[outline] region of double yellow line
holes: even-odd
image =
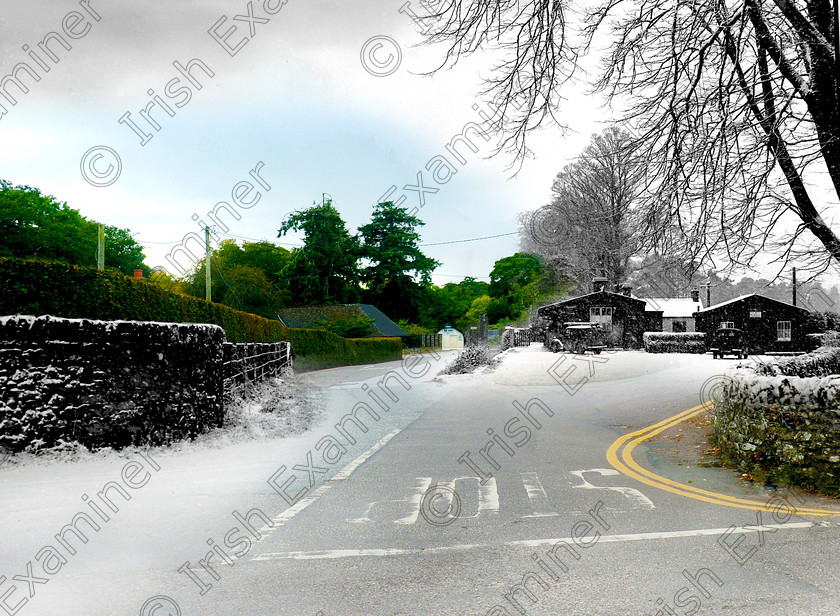
[[[609,463],[619,471],[647,485],[679,495],[723,506],[762,511],[779,511],[780,505],[778,501],[774,503],[754,501],[713,492],[689,485],[680,483],[654,473],[642,467],[633,459],[632,452],[637,445],[703,412],[712,404],[706,403],[687,410],[644,429],[630,433],[619,438],[608,448],[607,457]],[[827,509],[794,507],[796,514],[804,515],[823,516],[840,515],[840,510],[835,511]]]

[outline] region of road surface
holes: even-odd
[[[620,473],[607,457],[618,439],[704,403],[727,362],[700,356],[623,352],[583,358],[548,353],[537,346],[509,351],[493,373],[434,378],[448,357],[423,356],[408,361],[321,371],[298,377],[323,391],[327,412],[311,430],[300,436],[232,444],[221,447],[151,449],[144,454],[98,456],[72,464],[59,462],[0,467],[0,577],[0,609],[12,614],[184,616],[212,615],[389,616],[415,614],[501,615],[840,614],[840,566],[834,556],[840,549],[840,517],[800,514],[804,509],[840,510],[832,501],[743,483],[734,472],[713,468],[681,469],[681,482],[707,486],[722,497],[699,499],[660,480],[638,480],[629,468]],[[637,444],[631,455],[640,468],[667,479],[670,470],[651,460],[646,442]],[[757,511],[725,498],[777,505],[774,511]]]

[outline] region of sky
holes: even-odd
[[[405,7],[405,0],[372,2],[203,0],[131,3],[108,0],[7,2],[0,32],[0,75],[9,75],[25,62],[39,79],[22,71],[14,74],[30,89],[26,94],[7,86],[17,100],[0,119],[0,177],[15,183],[35,186],[94,220],[133,231],[145,250],[147,264],[177,271],[188,266],[186,253],[172,250],[205,223],[230,236],[299,245],[301,236],[276,237],[281,222],[289,213],[331,197],[352,232],[368,221],[373,205],[395,187],[389,198],[409,207],[427,224],[421,229],[425,253],[443,263],[432,277],[438,285],[468,276],[487,279],[495,261],[518,250],[516,234],[472,242],[440,244],[453,241],[515,233],[517,213],[547,204],[552,178],[610,118],[586,97],[570,100],[564,113],[574,130],[547,129],[533,136],[534,155],[512,179],[507,158],[490,157],[494,144],[467,130],[471,144],[456,140],[455,155],[445,147],[486,109],[477,94],[490,66],[481,57],[430,77],[422,74],[435,67],[442,50],[426,46],[408,12],[423,12],[418,1]],[[434,156],[444,156],[452,166],[447,169],[440,159],[427,168]],[[58,33],[72,49],[66,50],[51,33]],[[236,185],[242,206],[230,202]],[[260,165],[260,181],[248,174]],[[195,254],[199,250],[193,238],[187,245]],[[158,96],[146,117],[140,114]]]
[[[433,274],[434,283],[457,282],[467,275],[487,280],[495,261],[518,251],[517,214],[548,204],[553,177],[585,147],[592,133],[605,129],[615,115],[582,85],[570,91],[558,114],[568,131],[551,126],[531,135],[529,145],[534,154],[512,178],[507,157],[491,157],[495,143],[465,129],[489,109],[480,98],[482,79],[491,73],[491,60],[482,54],[428,77],[442,59],[443,49],[425,45],[410,13],[424,13],[420,0],[362,0],[351,4],[329,0],[174,0],[133,3],[110,0],[33,0],[7,2],[0,26],[0,78],[14,74],[29,91],[25,93],[6,83],[17,104],[0,107],[0,178],[41,189],[98,222],[130,229],[144,248],[148,266],[160,265],[177,274],[187,270],[200,255],[199,235],[205,224],[214,227],[214,239],[267,240],[290,246],[301,244],[300,235],[276,236],[282,220],[292,212],[331,198],[352,232],[368,221],[374,204],[388,198],[406,206],[427,224],[421,229],[425,254],[443,263]],[[772,278],[776,269],[759,272]]]

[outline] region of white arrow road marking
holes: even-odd
[[[467,551],[477,549],[496,549],[500,547],[520,547],[533,548],[548,545],[554,545],[561,541],[570,544],[575,541],[571,536],[545,539],[512,541],[499,544],[465,544],[427,548],[344,549],[312,551],[295,551],[268,553],[254,557],[252,561],[285,560],[289,559],[300,560],[333,559],[357,557],[414,555],[429,555]],[[784,530],[805,529],[824,525],[824,523],[803,522],[781,524],[772,524],[760,526],[747,526],[736,528],[716,528],[610,535],[601,535],[598,542],[615,543],[711,536],[718,536],[728,532],[749,533],[770,531],[771,529]]]
[[[535,513],[523,516],[523,518],[550,517],[560,515],[555,511],[551,511],[548,497],[542,485],[536,472],[524,472],[520,474],[522,482]]]
[[[610,490],[621,493],[633,503],[634,508],[655,509],[653,502],[645,496],[637,489],[629,487],[605,487],[593,485],[586,480],[583,475],[592,472],[605,476],[619,475],[620,473],[614,469],[609,469],[598,468],[576,471],[570,471],[570,473],[576,476],[582,481],[582,485],[572,486],[575,488],[589,489]]]

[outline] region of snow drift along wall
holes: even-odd
[[[257,379],[274,374],[273,369],[253,370],[263,362],[265,348],[237,350],[240,345],[226,345],[223,329],[214,325],[72,319],[19,316],[0,317],[0,445],[14,451],[34,451],[78,443],[92,449],[143,444],[161,444],[196,435],[223,423],[224,377],[235,378],[238,370]],[[288,343],[269,345],[275,351],[289,357]],[[225,367],[225,345],[229,357],[237,360]]]
[[[816,488],[827,493],[840,493],[840,373],[840,348],[823,347],[811,354],[746,368],[740,367],[727,372],[715,399],[714,424],[718,442],[726,458],[759,479]]]

